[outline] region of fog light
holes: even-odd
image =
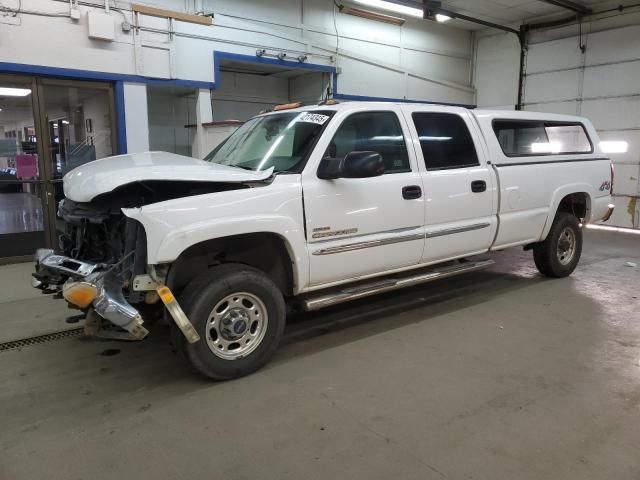
[[[62,292],[63,296],[68,302],[81,308],[86,308],[91,304],[98,294],[98,290],[96,286],[92,284],[84,282],[68,282],[63,285]]]

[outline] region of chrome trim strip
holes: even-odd
[[[353,243],[316,250],[312,254],[316,256],[321,255],[328,255],[387,245],[410,241],[433,238],[448,235],[481,229],[489,227],[491,223],[481,223],[467,226],[447,229],[429,232],[425,234],[419,233],[388,238]],[[388,233],[409,230],[407,229],[398,229],[385,232],[383,233]],[[409,229],[414,230],[420,227],[412,227]],[[315,242],[311,245],[314,245],[322,242]],[[368,236],[375,234],[364,234]],[[359,238],[365,235],[358,235]]]
[[[338,240],[358,238],[381,234],[390,234],[406,232],[423,228],[419,225],[415,226],[405,227],[369,233],[341,236],[327,238],[317,239],[312,239],[316,241],[310,242],[310,245],[314,245],[329,242],[333,242]]]
[[[604,157],[600,157],[596,158],[590,157],[591,158],[573,159],[567,159],[553,160],[543,161],[545,160],[537,161],[516,162],[500,163],[495,163],[496,167],[526,166],[529,165],[553,164],[564,163],[587,162],[598,161],[609,161],[611,158]],[[525,155],[515,156],[515,155],[508,158],[523,158],[528,157],[535,156],[537,155]]]
[[[351,251],[398,243],[424,239],[424,234],[420,233],[407,235],[397,237],[360,242],[354,243],[322,249],[313,252],[313,255],[326,255]]]
[[[428,232],[425,235],[426,239],[442,236],[448,235],[481,229],[489,227],[491,223],[480,223],[467,226],[459,227]]]

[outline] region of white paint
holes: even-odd
[[[144,153],[128,154],[101,159],[88,163],[76,168],[67,174],[63,180],[65,197],[77,202],[87,202],[99,195],[111,191],[119,186],[144,180],[162,180],[228,182],[232,183],[258,181],[268,178],[272,173],[272,169],[255,172],[229,166],[212,163],[167,152],[148,152]]]
[[[125,123],[127,135],[127,149],[128,153],[145,152],[149,150],[149,135],[146,86],[142,84],[136,84],[125,82],[123,88],[124,93],[125,115]]]
[[[329,109],[336,111],[316,145],[301,174],[276,175],[272,181],[241,189],[181,198],[124,210],[124,214],[141,221],[147,234],[149,264],[172,262],[188,247],[209,239],[254,232],[274,233],[284,239],[293,261],[296,293],[443,261],[543,240],[547,235],[560,202],[568,194],[582,192],[587,193],[589,206],[586,223],[601,220],[607,212],[611,199],[608,190],[598,188],[610,179],[609,162],[601,159],[597,134],[587,119],[538,113],[479,110],[468,111],[462,108],[421,105],[352,102],[335,105],[298,108],[298,112]],[[317,177],[318,167],[331,140],[342,122],[352,113],[383,110],[395,112],[407,143],[410,171],[363,179],[322,180]],[[120,156],[91,162],[71,172],[64,180],[65,194],[73,200],[84,201],[125,184],[146,179],[225,182],[254,182],[270,177],[273,171],[257,172],[157,152]],[[588,134],[596,146],[594,153],[571,155],[589,161],[560,163],[567,156],[553,155],[505,157],[492,128],[492,120],[515,117],[522,119],[584,122]],[[410,119],[414,110],[443,112],[463,116],[477,149],[478,167],[428,172],[419,154],[419,139]],[[393,243],[327,255],[317,255],[320,250],[354,243],[354,235],[358,241],[399,240]],[[477,223],[490,225],[472,231],[454,232],[438,237],[428,237],[432,233],[452,228],[469,227]],[[405,200],[402,195],[402,188],[409,185],[421,186],[423,194],[419,199]],[[469,193],[471,181],[486,180],[487,192]],[[349,233],[313,237],[314,233],[345,231]]]

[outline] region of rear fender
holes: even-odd
[[[566,196],[576,193],[583,193],[587,195],[587,210],[585,220],[589,221],[591,214],[591,199],[594,197],[593,186],[586,183],[578,183],[574,184],[564,185],[554,191],[547,218],[540,237],[540,241],[544,240],[548,234],[550,230],[560,204]]]

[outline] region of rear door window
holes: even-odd
[[[471,167],[479,165],[477,154],[471,135],[463,118],[456,114],[433,112],[415,112],[411,115],[419,137],[420,144],[427,170],[438,170]]]
[[[558,122],[509,120],[493,120],[493,129],[505,155],[510,156],[520,156],[593,153],[593,147],[582,124],[578,123]]]

